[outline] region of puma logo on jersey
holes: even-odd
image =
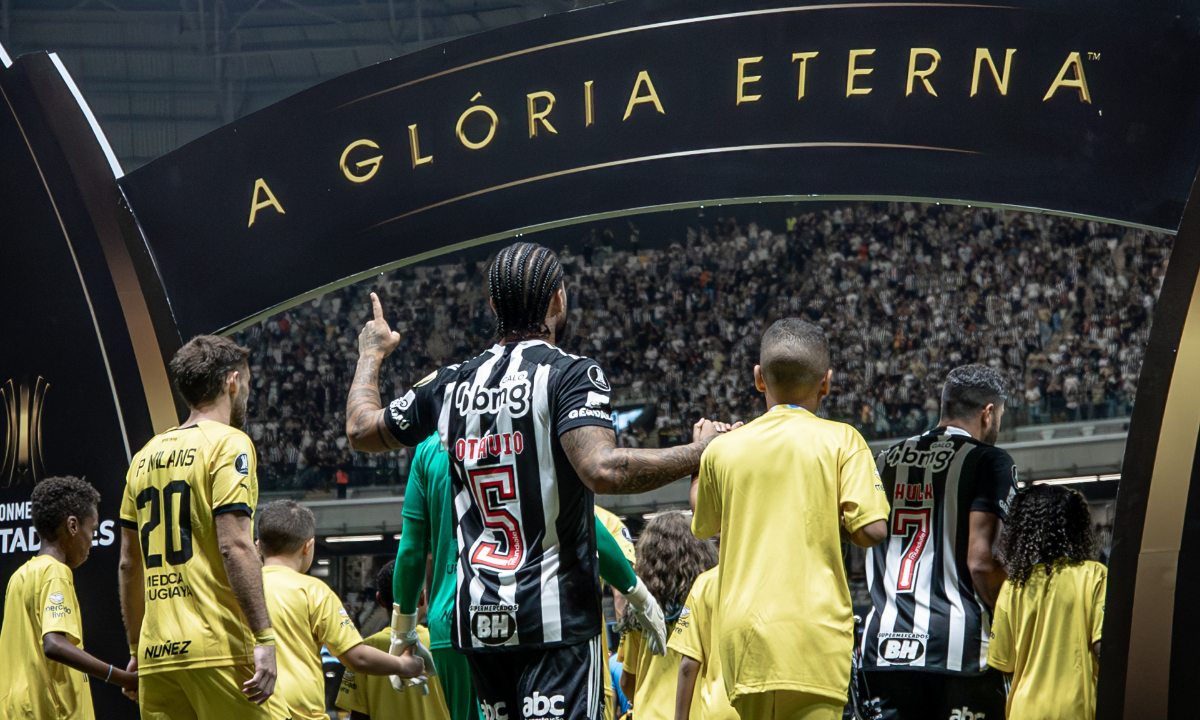
[[[461,384],[456,389],[454,395],[454,403],[460,415],[496,414],[506,409],[512,418],[523,417],[530,410],[531,386],[527,380],[496,388],[480,387],[474,388],[468,383]]]
[[[563,705],[566,696],[560,694],[549,696],[541,694],[535,690],[532,697],[525,697],[522,712],[523,718],[558,717],[564,716],[565,712]]]

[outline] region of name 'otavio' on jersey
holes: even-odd
[[[496,346],[464,364],[445,367],[418,383],[409,393],[391,403],[385,416],[391,434],[406,445],[414,446],[436,431],[449,454],[459,553],[452,639],[455,648],[470,652],[565,646],[586,642],[601,632],[593,493],[584,485],[561,447],[560,434],[586,425],[612,427],[610,385],[596,361],[568,354],[540,339]]]

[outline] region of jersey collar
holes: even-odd
[[[811,412],[799,405],[780,403],[772,407],[768,412],[774,412],[778,410],[800,410],[811,415]]]
[[[948,425],[938,429],[942,430],[948,435],[956,435],[970,437],[970,433],[960,428],[953,426]]]

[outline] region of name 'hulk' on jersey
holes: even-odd
[[[593,492],[584,485],[563,450],[559,435],[586,425],[611,427],[610,385],[595,361],[569,354],[539,339],[496,346],[464,364],[446,367],[421,381],[405,396],[391,403],[385,417],[390,434],[408,446],[415,446],[436,430],[449,454],[459,553],[452,641],[455,647],[466,652],[575,645],[596,637],[601,631]]]
[[[145,674],[169,670],[248,664],[253,661],[254,638],[229,583],[219,549],[214,515],[236,511],[252,514],[258,499],[255,450],[249,437],[240,431],[217,422],[203,421],[191,427],[171,429],[153,438],[134,456],[128,475],[120,516],[122,526],[139,532],[144,575],[145,611],[139,642],[138,672]]]
[[[1016,494],[1016,468],[1010,455],[1004,450],[976,440],[958,427],[940,427],[903,441],[877,456],[877,464],[892,508],[887,541],[869,550],[865,572],[873,607],[867,619],[862,648],[865,669],[908,669],[978,675],[986,671],[989,622],[986,609],[977,594],[967,565],[970,512],[980,510],[1006,519],[1009,503]]]

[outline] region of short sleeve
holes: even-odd
[[[216,442],[210,462],[210,474],[213,483],[212,494],[212,510],[214,515],[229,512],[241,511],[252,517],[258,498],[258,491],[256,471],[257,462],[255,450],[251,439],[242,432],[232,432],[222,437]]]
[[[553,393],[552,409],[556,430],[559,435],[576,428],[586,426],[613,427],[611,400],[611,387],[604,373],[595,361],[582,358],[571,363],[557,379]]]
[[[370,715],[366,683],[367,676],[358,677],[355,673],[347,669],[343,675],[336,702],[337,707],[347,711]]]
[[[875,521],[886,520],[891,513],[884,485],[869,447],[857,431],[850,428],[845,459],[839,469],[839,503],[847,532],[853,533]]]
[[[702,583],[698,582],[693,585],[669,639],[668,648],[702,663],[706,660],[703,638],[708,626],[707,607],[698,591]]]
[[[982,449],[976,472],[976,496],[971,505],[971,511],[988,512],[999,516],[1002,520],[1006,520],[1009,506],[1017,491],[1017,468],[1011,456],[1003,449],[991,445]]]
[[[1002,672],[1012,673],[1014,669],[1015,640],[1011,619],[1012,585],[1006,581],[1002,586],[1000,593],[998,597],[992,619],[987,658],[988,665]]]
[[[442,380],[449,372],[451,368],[444,368],[427,376],[418,382],[402,397],[394,400],[389,404],[384,415],[386,427],[393,437],[406,446],[415,447],[437,430],[438,411],[437,394],[442,390]]]
[[[364,641],[336,594],[322,584],[312,586],[318,589],[310,598],[311,607],[309,614],[313,635],[321,644],[325,645],[334,656],[339,656]]]
[[[127,474],[125,486],[122,494],[122,498],[119,516],[120,524],[123,527],[136,530],[138,526],[135,500],[133,495],[132,480],[137,458],[135,455],[135,463],[131,464]]]
[[[69,570],[64,566],[55,566],[38,591],[41,610],[41,630],[43,635],[53,632],[61,632],[77,645],[82,645],[82,628],[79,605]]]
[[[717,482],[715,468],[716,464],[714,446],[710,444],[701,457],[696,504],[692,524],[693,535],[700,539],[709,539],[721,530],[722,512],[720,489]]]
[[[1097,575],[1092,592],[1092,609],[1091,616],[1092,620],[1091,635],[1091,644],[1101,641],[1105,611],[1107,583],[1107,569],[1097,563]]]

